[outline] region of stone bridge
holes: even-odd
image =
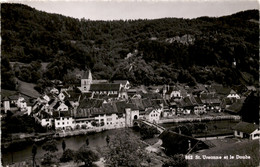
[[[160,134],[163,133],[163,130],[164,132],[165,128],[155,123],[148,122],[147,120],[141,119],[137,119],[139,120],[134,120],[133,124],[135,125],[133,126],[140,126],[140,123],[143,123],[149,126],[155,127],[160,133]]]

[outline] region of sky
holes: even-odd
[[[259,4],[258,0],[115,0],[99,0],[77,1],[72,0],[62,1],[58,0],[54,1],[46,0],[38,1],[40,0],[28,1],[23,1],[15,0],[17,1],[3,0],[6,2],[12,2],[25,4],[34,8],[38,10],[45,11],[49,13],[55,13],[63,15],[81,19],[82,18],[93,20],[98,20],[141,19],[152,19],[169,17],[184,18],[194,18],[204,16],[217,17],[221,16],[228,15],[241,11],[251,9],[259,9]]]

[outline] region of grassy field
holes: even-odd
[[[35,84],[24,82],[20,80],[17,79],[17,80],[19,84],[18,88],[19,92],[20,92],[29,96],[34,97],[36,98],[40,96],[40,93],[38,92],[34,89],[35,85]]]
[[[198,160],[193,159],[188,161],[190,167],[224,167],[228,166],[229,167],[257,167],[259,164],[259,141],[257,140],[244,140],[240,142],[238,141],[239,142],[230,141],[233,139],[226,140],[228,139],[223,139],[225,140],[218,140],[213,143],[217,146],[199,153],[193,154],[193,158],[197,155],[201,157],[203,159]],[[204,159],[202,157],[203,155],[212,156],[220,156],[223,158],[219,160],[209,159]],[[247,155],[251,159],[246,159],[236,158],[236,155],[243,156]],[[223,159],[224,156],[228,156],[228,159]],[[230,155],[235,157],[233,158],[235,159],[230,159]]]

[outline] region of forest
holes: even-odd
[[[233,85],[258,85],[259,73],[259,63],[258,59],[259,45],[259,10],[242,11],[228,16],[218,17],[201,17],[194,19],[172,18],[165,18],[150,20],[130,20],[96,21],[83,18],[79,19],[43,12],[22,4],[1,3],[2,63],[1,69],[2,75],[2,89],[15,89],[15,77],[23,81],[37,84],[40,91],[50,80],[57,79],[70,83],[77,82],[76,78],[72,75],[74,71],[91,69],[94,78],[111,80],[120,79],[127,79],[134,84],[154,85],[163,84],[186,83],[192,86],[201,83],[217,82],[228,86]],[[41,63],[48,63],[46,69],[42,70]],[[17,62],[12,69],[10,62]]]

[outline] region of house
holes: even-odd
[[[167,155],[172,154],[170,155],[177,154],[185,154],[195,152],[204,149],[208,149],[209,147],[206,143],[202,141],[189,136],[177,133],[169,130],[165,130],[159,137],[162,141],[162,148],[163,146],[165,150]]]
[[[169,100],[173,98],[176,99],[180,99],[182,98],[181,91],[177,86],[171,87],[173,86],[166,85],[168,86],[164,86],[163,91],[163,95],[166,100]]]
[[[200,93],[200,98],[202,102],[206,107],[206,111],[213,111],[220,112],[221,110],[221,103],[223,103],[215,93],[202,93],[201,95]]]
[[[202,114],[206,113],[206,105],[204,105],[200,98],[201,97],[194,97],[194,98],[196,101],[197,105],[194,106],[194,113],[198,115],[198,114]]]
[[[243,98],[241,99],[235,100],[233,103],[225,108],[225,112],[230,113],[228,114],[238,115],[243,106],[243,105],[245,98]]]
[[[65,98],[68,97],[68,94],[64,92],[60,92],[58,96],[58,97],[60,101],[64,101]]]
[[[234,130],[234,136],[240,138],[248,138],[252,140],[259,139],[260,137],[260,130],[259,125],[254,124],[245,122],[239,122],[239,123],[235,125],[232,129]]]
[[[130,82],[127,80],[114,80],[113,83],[118,84],[120,84],[120,88],[126,89],[126,90],[130,89]]]
[[[69,109],[69,107],[63,102],[57,102],[55,106],[53,106],[53,109],[57,111],[68,111]]]
[[[232,89],[228,95],[227,98],[233,98],[240,99],[240,96]]]
[[[56,130],[68,130],[75,129],[75,124],[76,126],[74,118],[70,117],[57,117],[59,118],[54,118],[54,125]]]
[[[8,97],[4,97],[2,101],[3,101],[4,112],[7,113],[8,110],[10,110],[10,99]]]
[[[52,88],[50,91],[51,95],[52,94],[58,95],[59,94],[59,90],[56,88]]]
[[[183,114],[187,115],[191,114],[192,111],[194,111],[194,107],[198,105],[197,104],[196,100],[192,97],[186,97],[184,98],[177,103],[177,111],[182,111],[183,113]]]
[[[148,121],[152,123],[157,123],[159,122],[162,110],[159,109],[149,108],[145,110],[145,113],[144,118]]]
[[[95,94],[101,95],[105,95],[119,97],[120,91],[120,84],[103,83],[102,83],[98,84],[91,84],[90,89],[89,91]]]
[[[132,88],[127,90],[128,97],[139,96],[140,95],[141,97],[140,92],[140,91],[136,89]]]

